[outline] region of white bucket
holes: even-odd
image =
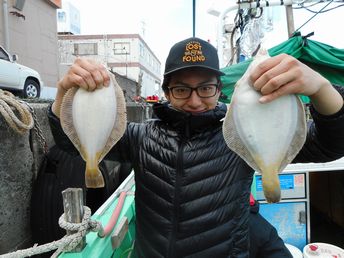
[[[303,254],[302,254],[301,250],[300,250],[296,247],[292,245],[285,243],[285,245],[288,249],[292,255],[293,257],[294,258],[303,258]]]
[[[305,258],[316,258],[314,257],[323,258],[344,258],[344,250],[336,246],[330,244],[322,243],[310,243],[303,248],[303,254]]]

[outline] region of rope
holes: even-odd
[[[0,112],[10,127],[18,133],[22,134],[31,129],[34,125],[33,117],[30,111],[26,102],[15,99],[14,95],[8,91],[0,90]],[[16,110],[20,117],[19,120],[17,116],[12,109]]]
[[[64,252],[68,252],[74,249],[82,240],[85,235],[90,231],[99,232],[102,228],[100,222],[91,220],[91,209],[84,205],[84,215],[81,223],[72,223],[66,222],[64,214],[61,215],[59,219],[59,225],[66,230],[73,231],[77,231],[76,233],[69,235],[65,236],[59,240],[39,246],[35,245],[31,248],[20,250],[10,253],[4,255],[0,255],[0,258],[17,258],[28,257],[34,255],[51,251],[57,249],[57,250],[52,257],[57,257],[59,253]]]
[[[2,255],[0,255],[0,258],[21,258],[48,252],[54,250],[56,250],[51,257],[57,257],[60,253],[65,252],[69,252],[76,248],[86,235],[89,231],[98,232],[98,237],[104,237],[108,235],[115,226],[119,215],[121,211],[127,192],[123,191],[120,195],[118,203],[108,223],[104,229],[102,225],[99,221],[91,220],[91,209],[84,205],[84,214],[81,223],[71,223],[66,221],[64,212],[59,219],[59,226],[67,231],[67,232],[76,231],[76,233],[70,234],[65,236],[59,240],[55,241],[42,245],[38,246],[37,244],[30,248],[20,250]]]

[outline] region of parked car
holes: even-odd
[[[43,84],[39,73],[32,69],[23,65],[17,63],[16,60],[18,59],[17,55],[10,55],[0,44],[0,88],[3,89],[15,92],[19,92],[21,97],[28,98],[38,98],[42,90]]]

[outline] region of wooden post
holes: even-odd
[[[83,192],[81,188],[68,188],[62,192],[64,209],[65,219],[67,222],[76,223],[81,223],[84,214],[84,210],[83,205],[84,205],[83,196]],[[86,238],[85,236],[82,240],[72,252],[78,252],[82,251],[86,244]],[[67,235],[69,235],[75,233],[74,231],[67,231]]]

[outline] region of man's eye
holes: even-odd
[[[187,89],[183,88],[175,88],[175,92],[179,93],[183,93],[187,91]]]
[[[203,92],[211,91],[212,89],[212,87],[210,86],[203,86],[198,89]]]

